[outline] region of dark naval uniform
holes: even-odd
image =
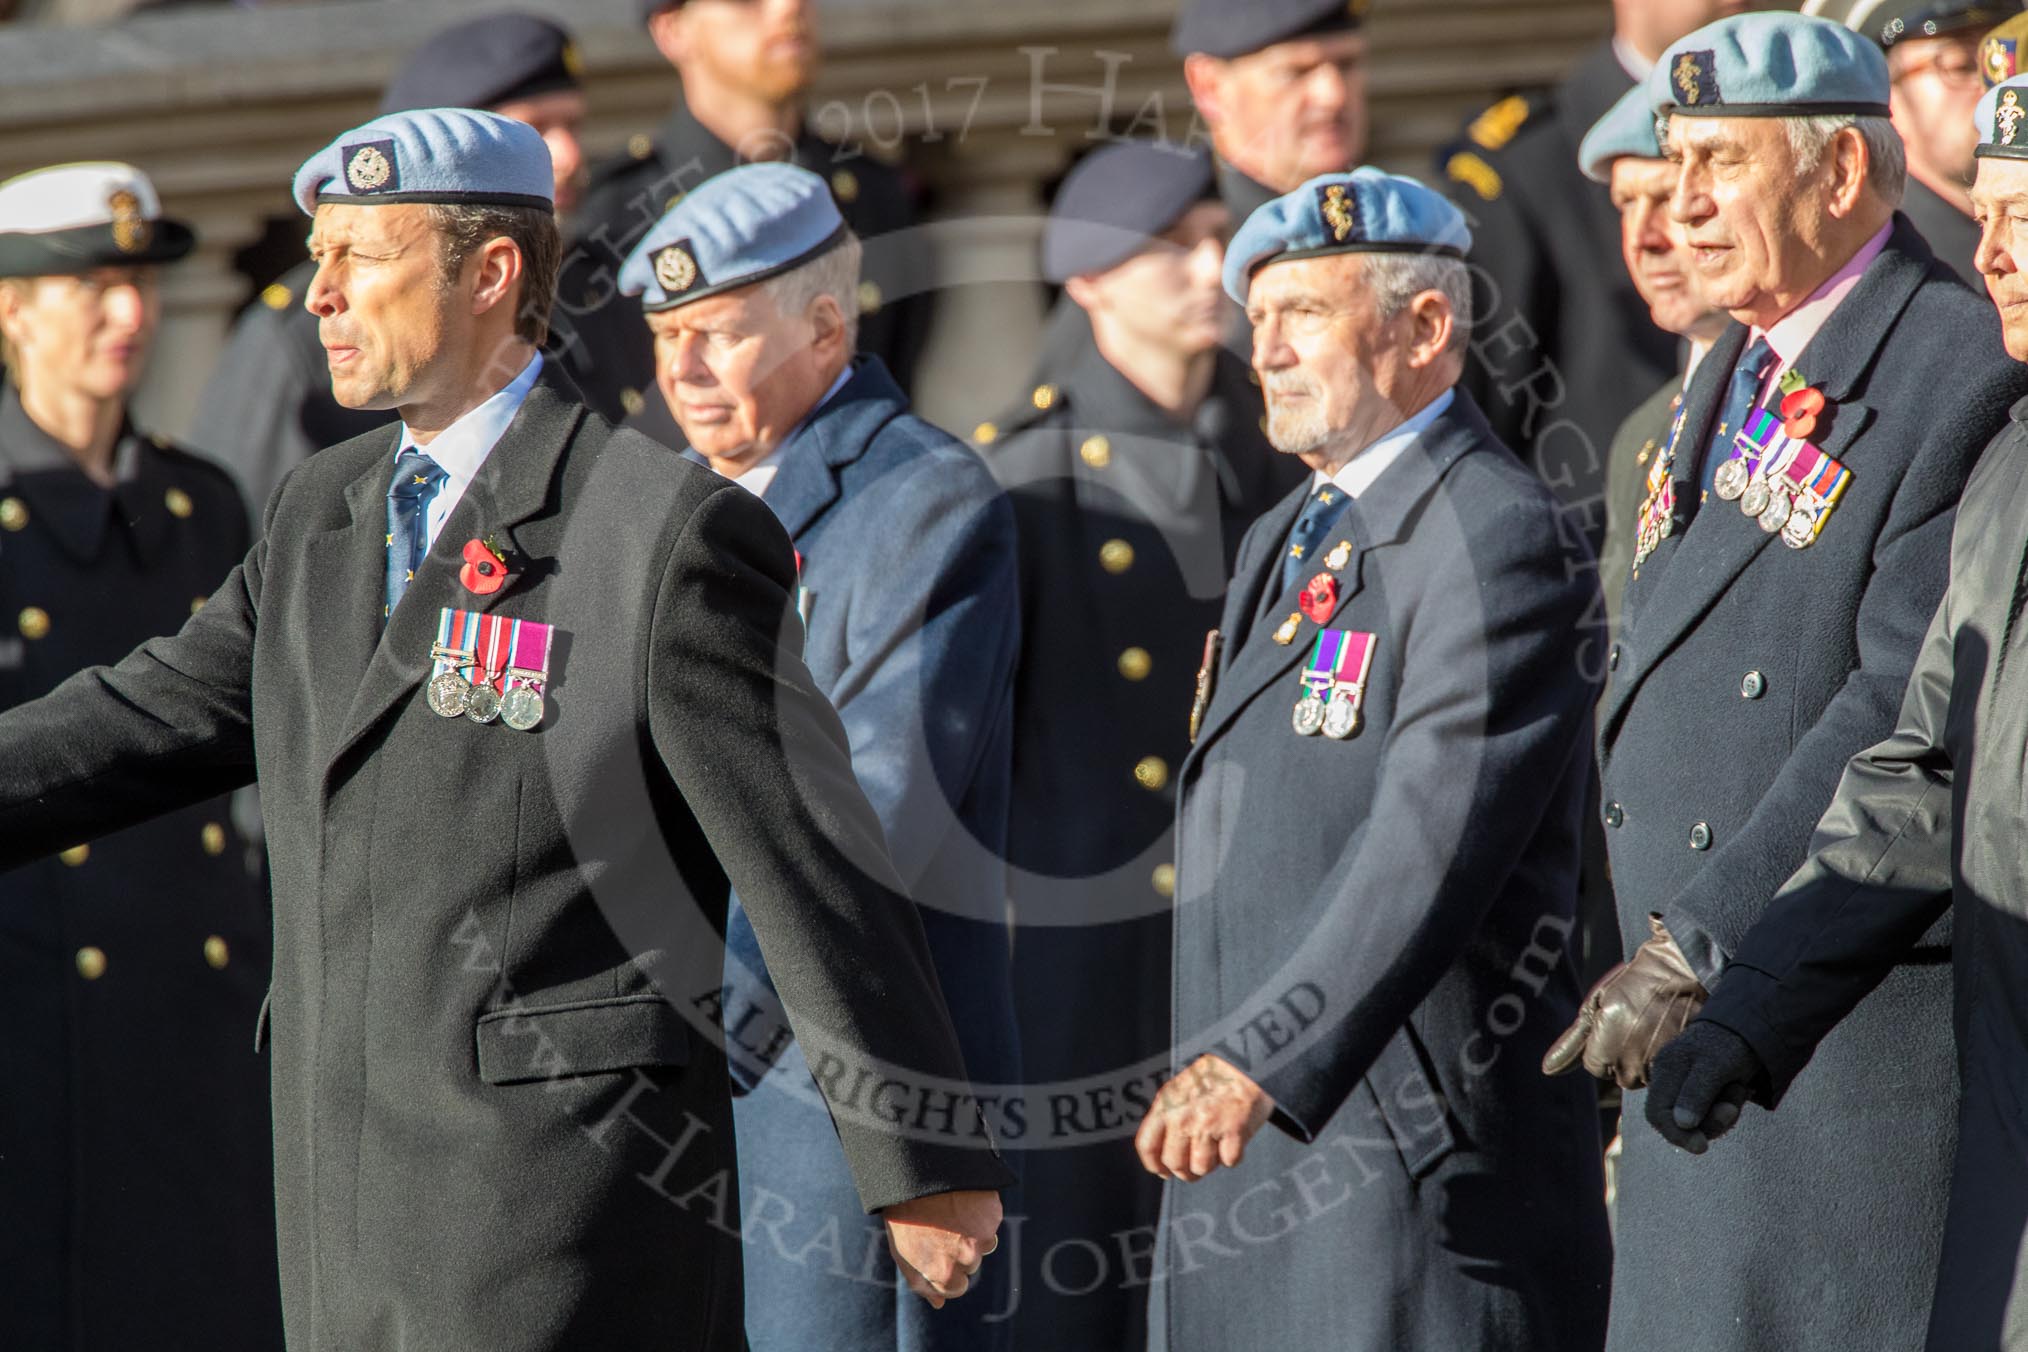
[[[1911,176],[1900,208],[1929,243],[1936,257],[1975,290],[1983,285],[1975,264],[1975,257],[1980,241],[1980,230],[1971,217]]]
[[[205,797],[144,826],[62,841],[64,852],[0,877],[0,1065],[0,1343],[11,1349],[268,1349],[280,1347],[265,1059],[254,1053],[254,1026],[269,977],[269,917],[264,893],[223,797]],[[218,467],[125,430],[116,448],[117,485],[102,488],[27,417],[11,385],[0,400],[0,709],[40,697],[73,673],[180,627],[225,579],[247,548],[246,509]]]
[[[1814,543],[1790,549],[1716,493],[1700,505],[1699,463],[1748,335],[1734,323],[1703,362],[1687,393],[1671,471],[1677,524],[1629,582],[1598,733],[1604,809],[1622,928],[1631,945],[1657,912],[1708,986],[1798,864],[1848,758],[1888,734],[1924,629],[1944,588],[1952,515],[1974,459],[2028,385],[2028,372],[2005,358],[1992,308],[1965,290],[1905,219],[1793,364],[1828,403],[1811,441],[1851,473]],[[1624,1133],[1611,1346],[1627,1352],[1671,1344],[1713,1352],[1796,1352],[1919,1345],[1937,1259],[1955,1126],[1949,929],[1940,925],[1902,959],[1877,993],[1825,1042],[1781,1114],[1745,1120],[1709,1159],[1682,1154],[1645,1129]]]
[[[1174,1002],[1178,1065],[1213,1051],[1254,1079],[1279,1107],[1237,1168],[1166,1190],[1149,1344],[1160,1352],[1333,1347],[1369,1352],[1567,1352],[1599,1345],[1610,1261],[1593,1090],[1540,1076],[1535,1063],[1579,998],[1570,962],[1590,715],[1597,688],[1577,654],[1602,646],[1590,557],[1561,536],[1554,497],[1497,442],[1468,395],[1462,391],[1301,556],[1334,583],[1303,604],[1277,586],[1306,488],[1257,521],[1243,546],[1221,626],[1228,637],[1198,741],[1178,773],[1181,788]],[[1363,675],[1362,725],[1348,738],[1299,734],[1290,724],[1305,667],[1327,632],[1372,644]]]
[[[239,316],[201,399],[190,441],[225,466],[237,479],[256,523],[267,500],[286,474],[317,451],[396,420],[393,411],[347,409],[332,396],[326,354],[319,338],[319,319],[303,306],[317,266],[306,260],[272,284]]]
[[[1231,562],[1246,528],[1307,472],[1298,460],[1276,454],[1260,432],[1261,396],[1244,364],[1221,349],[1211,390],[1189,426],[1179,424],[1098,353],[1087,323],[1070,359],[1052,353],[1057,381],[1038,384],[1018,408],[975,429],[975,440],[1013,501],[1020,543],[1023,648],[1015,684],[1015,788],[1009,836],[1010,895],[1017,932],[1013,963],[1028,1100],[1022,1135],[1026,1223],[1018,1238],[1021,1298],[1014,1317],[1015,1346],[1075,1351],[1140,1347],[1144,1335],[1146,1259],[1125,1268],[1118,1237],[1155,1222],[1160,1183],[1133,1164],[1127,1140],[1168,1066],[1170,898],[1173,894],[1174,771],[1188,750],[1188,715],[1206,634],[1217,622]]]
[[[1554,90],[1506,98],[1472,120],[1463,139],[1440,156],[1440,170],[1474,228],[1475,324],[1465,383],[1485,409],[1497,436],[1524,457],[1573,510],[1575,519],[1596,551],[1603,536],[1607,450],[1617,429],[1641,397],[1679,368],[1677,339],[1657,328],[1620,263],[1620,225],[1606,188],[1585,178],[1578,168],[1578,147],[1584,135],[1634,83],[1609,44],[1601,44]]]
[[[1834,1027],[1884,979],[1889,985],[1945,913],[1954,918],[1955,1046],[1963,1077],[1953,1178],[1926,1346],[1933,1352],[2028,1347],[2023,1239],[2028,1223],[2028,1188],[2020,1165],[2028,1135],[2022,1051],[2028,1044],[2028,872],[2021,847],[2028,794],[2021,749],[2028,739],[2028,626],[2021,623],[2028,495],[2028,400],[2022,400],[1968,484],[1956,523],[1948,589],[1919,652],[1892,736],[1853,757],[1812,841],[1812,858],[1774,899],[1741,945],[1703,1016],[1745,1037],[1766,1071],[1757,1101],[1772,1107],[1806,1091],[1812,1057],[1833,1049]],[[1825,1139],[1871,1134],[1879,1103],[1932,1076],[1919,1062],[1950,1045],[1928,1020],[1944,1013],[1901,1006],[1901,1040],[1875,1039],[1873,1061],[1826,1123]],[[1700,1164],[1717,1166],[1734,1143],[1728,1136]],[[1894,1345],[1914,1348],[1919,1321]]]
[[[553,322],[552,350],[562,353],[594,410],[678,448],[685,440],[655,387],[652,338],[637,304],[620,296],[616,282],[622,264],[654,223],[700,182],[740,163],[734,149],[720,141],[680,101],[655,134],[635,134],[623,155],[596,168],[566,251]],[[927,248],[908,228],[916,223],[914,196],[903,173],[857,148],[829,142],[805,127],[787,159],[826,178],[845,221],[866,246],[859,293],[859,352],[880,357],[906,390],[928,330],[931,283]]]

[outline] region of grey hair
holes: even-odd
[[[860,311],[858,293],[864,246],[848,228],[841,243],[821,255],[761,284],[781,314],[803,316],[819,297],[829,296],[836,302],[844,320],[847,356],[856,352]]]
[[[1891,207],[1899,207],[1906,192],[1907,172],[1905,144],[1887,116],[1829,115],[1781,118],[1793,156],[1799,168],[1820,166],[1828,147],[1839,131],[1849,127],[1858,131],[1868,152],[1868,180],[1874,191]]]
[[[1373,298],[1378,318],[1384,322],[1400,314],[1417,294],[1427,291],[1439,291],[1449,303],[1452,313],[1452,336],[1446,352],[1460,352],[1469,341],[1473,312],[1469,270],[1462,260],[1438,254],[1393,253],[1370,253],[1363,255],[1364,281]]]

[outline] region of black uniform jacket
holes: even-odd
[[[564,381],[546,374],[481,468],[382,633],[387,491],[399,434],[388,428],[314,456],[270,502],[265,537],[185,629],[0,718],[0,864],[27,858],[260,778],[274,880],[273,1110],[284,1315],[291,1348],[335,1352],[406,1348],[741,1347],[740,1260],[727,1075],[711,1016],[681,995],[713,986],[728,883],[741,895],[799,1037],[827,1093],[865,1207],[1009,1178],[990,1150],[900,1128],[916,1096],[965,1091],[965,1072],[911,904],[899,895],[877,821],[852,776],[844,731],[800,660],[793,553],[767,506],[729,481],[588,414]],[[544,719],[529,733],[432,713],[423,690],[441,607],[471,608],[555,625]],[[504,589],[478,596],[459,581],[465,543],[490,537],[514,569]],[[977,1114],[955,1113],[967,1143]]]

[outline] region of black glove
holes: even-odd
[[[1545,1074],[1556,1075],[1572,1070],[1581,1058],[1584,1068],[1598,1078],[1614,1080],[1622,1089],[1637,1089],[1648,1083],[1648,1065],[1658,1050],[1680,1034],[1709,997],[1659,916],[1650,916],[1652,936],[1628,961],[1618,964],[1601,978],[1583,1000],[1577,1020],[1546,1053],[1541,1066]]]
[[[1749,1043],[1728,1028],[1699,1019],[1654,1057],[1645,1112],[1648,1121],[1666,1140],[1696,1155],[1736,1124],[1753,1083],[1763,1077],[1765,1069]]]

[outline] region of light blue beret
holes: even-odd
[[[1979,157],[2028,159],[2028,74],[2008,78],[1985,92],[1975,110],[1975,123],[1980,138],[1974,154]]]
[[[771,162],[739,166],[705,180],[651,227],[626,261],[618,279],[622,294],[641,296],[644,312],[659,312],[779,275],[819,256],[844,241],[848,231],[827,183],[818,175],[794,165]]]
[[[1350,172],[1322,175],[1253,211],[1228,245],[1223,274],[1224,291],[1244,305],[1252,274],[1271,262],[1355,252],[1426,253],[1462,259],[1473,240],[1463,214],[1443,196],[1419,182],[1365,165]]]
[[[432,108],[386,114],[341,135],[302,165],[294,178],[294,200],[307,215],[324,203],[382,204],[425,203],[522,206],[553,209],[554,182],[551,158],[541,135],[525,123],[489,112],[459,108]]]
[[[1878,44],[1831,19],[1780,11],[1743,13],[1705,26],[1672,44],[1655,66],[1647,85],[1655,111],[1676,115],[1771,117],[1826,115],[1889,116],[1890,84],[1886,61]]]
[[[1610,181],[1612,162],[1620,158],[1660,159],[1664,156],[1655,128],[1656,116],[1646,89],[1637,86],[1627,91],[1586,133],[1579,148],[1578,160],[1581,170],[1587,178],[1603,183]]]

